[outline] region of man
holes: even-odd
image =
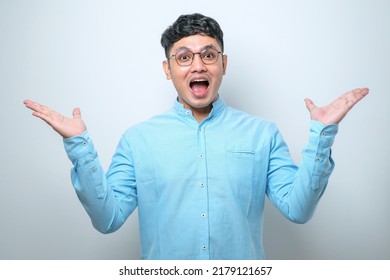
[[[310,99],[304,100],[311,116],[310,139],[302,154],[302,162],[298,167],[292,162],[287,147],[275,125],[268,121],[236,110],[224,103],[218,92],[227,66],[227,57],[223,52],[223,33],[216,21],[200,14],[182,15],[163,33],[161,41],[167,58],[162,64],[167,79],[171,80],[179,96],[170,111],[126,130],[119,143],[108,172],[104,173],[78,108],[74,109],[72,118],[67,118],[43,105],[27,100],[24,104],[34,111],[33,115],[45,121],[63,137],[66,151],[74,166],[72,170],[72,183],[95,228],[105,234],[118,229],[138,206],[142,254],[142,259],[260,259],[265,258],[262,242],[264,200],[266,195],[286,218],[297,223],[304,223],[310,219],[325,189],[334,165],[331,155],[331,147],[340,122],[350,109],[369,92],[366,88],[353,90],[343,95],[327,106],[318,108]]]

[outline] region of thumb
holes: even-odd
[[[81,112],[80,108],[76,107],[78,108],[74,108],[73,113],[72,111],[73,117],[74,118],[81,119]]]
[[[312,100],[308,98],[305,98],[304,100],[307,108],[309,111],[310,113],[316,106]]]

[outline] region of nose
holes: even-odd
[[[192,71],[196,72],[200,72],[208,70],[207,69],[201,58],[201,54],[199,53],[195,53],[193,59],[191,66]]]

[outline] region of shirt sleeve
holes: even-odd
[[[287,146],[278,131],[276,130],[271,145],[269,166],[267,188],[267,194],[272,203],[290,220],[297,223],[305,223],[311,218],[319,201],[325,190],[330,176],[334,168],[334,162],[331,156],[331,148],[338,130],[338,125],[334,125],[324,126],[321,122],[311,121],[310,127],[309,142],[302,152],[302,160],[298,167],[292,161]]]
[[[98,156],[88,132],[86,130],[82,135],[64,139],[64,146],[68,156],[73,165],[71,172],[71,180],[80,201],[91,219],[93,226],[99,231],[103,233],[109,233],[118,229],[137,206],[137,199],[135,178],[130,149],[127,143],[123,137],[119,143],[111,164],[109,170],[106,175],[100,163]]]

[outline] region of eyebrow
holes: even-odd
[[[202,47],[200,51],[201,52],[205,50],[210,48],[214,49],[218,51],[218,50],[215,45],[211,44],[209,44],[207,45]],[[178,48],[177,48],[175,52],[176,54],[178,51],[185,50],[191,51],[193,52],[189,47],[183,46]]]

